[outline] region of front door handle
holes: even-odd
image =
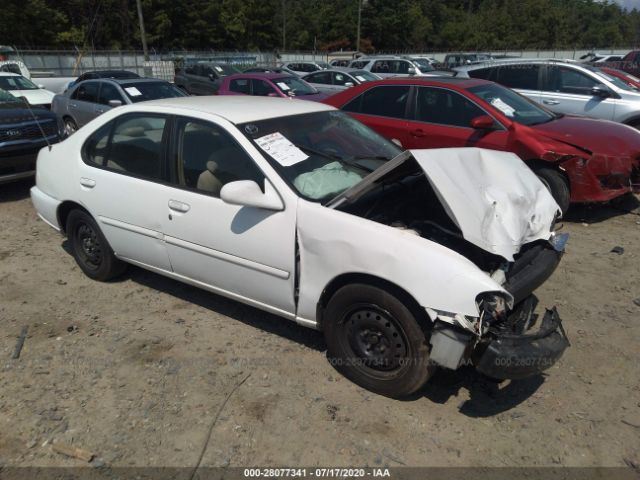
[[[560,102],[557,100],[543,100],[543,103],[547,105],[558,105]]]
[[[417,129],[411,130],[410,134],[415,137],[424,137],[425,135],[425,131],[419,128]]]
[[[70,107],[75,108],[77,108],[78,105],[75,103],[70,103]]]
[[[85,187],[88,188],[94,188],[96,184],[95,180],[84,177],[81,177],[80,180],[80,184]]]
[[[105,110],[103,109],[96,109],[96,113],[97,113],[101,114],[105,112]]]
[[[169,200],[168,205],[170,209],[177,212],[184,213],[188,212],[191,206],[187,204],[179,201],[173,200]]]

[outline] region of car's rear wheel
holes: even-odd
[[[557,170],[550,168],[540,168],[535,170],[536,174],[552,195],[560,207],[563,214],[565,214],[569,208],[570,204],[570,190],[569,185],[565,177]]]
[[[82,210],[74,210],[69,213],[67,220],[66,230],[73,255],[77,263],[86,275],[95,280],[107,281],[123,273],[126,268],[126,264],[115,257],[114,253],[94,219],[89,214]]]
[[[76,132],[78,130],[78,126],[77,125],[73,119],[69,117],[65,117],[64,122],[64,127],[66,135],[69,136]]]
[[[368,284],[352,284],[341,288],[334,294],[328,303],[324,317],[324,333],[328,348],[328,358],[335,368],[355,383],[369,390],[390,397],[404,397],[417,391],[425,384],[435,369],[429,362],[429,348],[426,334],[417,321],[415,316],[405,303],[386,290]]]

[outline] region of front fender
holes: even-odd
[[[316,321],[316,308],[323,291],[333,279],[343,274],[358,273],[376,276],[392,283],[408,292],[422,307],[476,317],[480,315],[475,300],[480,293],[490,291],[504,293],[506,297],[512,298],[502,287],[474,264],[460,254],[441,245],[407,232],[301,199],[298,203],[297,228],[300,257],[299,297],[297,315],[300,320]]]

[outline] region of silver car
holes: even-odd
[[[619,79],[608,74],[596,67],[587,65],[556,60],[519,59],[506,61],[494,61],[456,68],[456,77],[479,78],[497,82],[514,90],[558,113],[569,114],[576,114],[616,121],[640,129],[640,92]]]
[[[66,134],[71,135],[78,129],[106,111],[118,106],[156,99],[187,96],[188,95],[171,83],[158,79],[141,78],[137,79],[102,79],[82,81],[63,93],[57,95],[53,98],[51,110],[63,121]]]
[[[359,84],[369,81],[379,80],[383,78],[365,70],[352,69],[348,68],[336,68],[329,70],[324,70],[311,73],[302,77],[307,82],[321,92],[330,94],[338,92]]]

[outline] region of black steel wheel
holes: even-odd
[[[66,231],[74,258],[79,266],[87,276],[95,280],[104,281],[111,279],[121,274],[126,268],[126,264],[115,257],[114,253],[95,221],[87,212],[77,209],[68,214]]]
[[[323,319],[324,333],[328,348],[328,357],[333,366],[348,378],[366,389],[391,397],[404,397],[420,389],[430,377],[434,369],[429,363],[429,352],[427,335],[417,320],[417,312],[412,311],[405,298],[401,298],[381,288],[365,284],[353,284],[340,288],[329,301]]]

